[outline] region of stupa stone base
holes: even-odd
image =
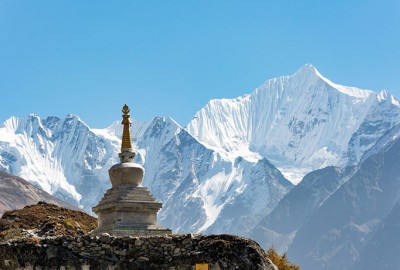
[[[150,235],[171,234],[171,230],[165,228],[157,224],[157,212],[163,205],[155,200],[146,187],[117,186],[108,190],[97,206],[93,207],[93,209],[98,215],[99,227],[91,233],[97,235],[95,234],[107,233],[114,236],[135,235]]]
[[[136,236],[157,235],[165,235],[172,234],[171,230],[160,226],[160,227],[153,225],[148,225],[150,226],[134,227],[122,227],[110,226],[106,227],[98,228],[94,230],[89,234],[94,235],[99,235],[105,233],[106,233],[113,236]]]

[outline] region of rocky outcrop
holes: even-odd
[[[209,270],[224,269],[255,269],[278,270],[267,257],[263,249],[255,241],[231,235],[212,235],[208,236],[187,234],[182,235],[149,236],[133,237],[129,236],[121,237],[115,237],[104,234],[99,236],[84,236],[78,237],[66,236],[55,238],[38,239],[36,243],[23,240],[0,243],[0,269],[156,269],[175,269],[179,266],[194,266],[201,263],[209,264]]]
[[[35,205],[26,206],[22,209],[5,212],[0,221],[0,242],[13,241],[13,240],[22,239],[35,242],[39,239],[50,237],[54,238],[67,235],[72,236],[81,236],[87,234],[97,227],[97,219],[83,212],[63,208],[56,205],[50,204],[44,202],[40,202]]]

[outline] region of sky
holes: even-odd
[[[377,91],[385,89],[400,98],[400,0],[377,0],[295,1],[190,0],[102,1],[76,0],[62,1],[0,0],[0,124],[12,116],[24,117],[31,113],[44,117],[49,116],[65,117],[69,113],[77,115],[91,127],[102,128],[121,118],[121,107],[126,102],[131,108],[131,116],[138,121],[149,120],[157,116],[171,117],[183,126],[212,98],[234,98],[251,92],[265,81],[279,76],[292,74],[307,63],[313,64],[323,76],[339,84]]]

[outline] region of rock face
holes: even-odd
[[[63,268],[69,269],[174,269],[178,266],[194,266],[201,263],[209,264],[209,270],[240,269],[254,269],[277,270],[276,266],[268,259],[263,249],[254,241],[230,235],[219,235],[207,236],[186,234],[188,235],[126,237],[120,238],[104,234],[100,236],[64,237],[52,239],[44,239],[37,243],[28,243],[23,241],[0,244],[0,269],[55,269]]]

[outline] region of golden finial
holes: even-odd
[[[125,115],[129,114],[130,110],[128,106],[126,105],[128,104],[125,104],[122,109],[122,111]]]
[[[122,123],[123,125],[128,124],[129,124],[130,127],[131,122],[129,113],[130,111],[129,107],[125,104],[122,109],[123,114],[122,116],[123,118]],[[124,126],[124,130],[125,132],[125,128]]]

